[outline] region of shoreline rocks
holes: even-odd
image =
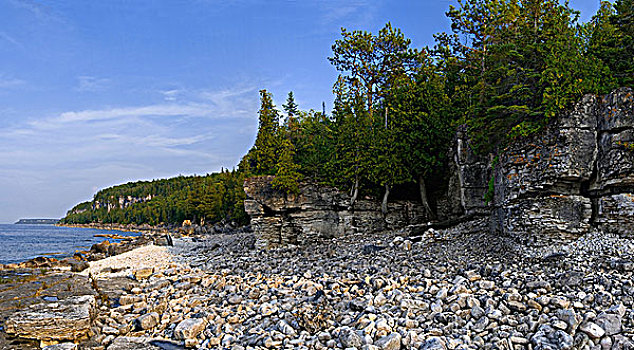
[[[152,270],[146,278],[119,277],[124,284],[108,287],[111,277],[107,273],[97,275],[96,283],[100,292],[90,339],[80,343],[80,349],[185,349],[260,349],[283,348],[310,349],[452,349],[604,349],[632,349],[634,336],[634,264],[634,241],[618,236],[587,235],[569,245],[553,245],[550,252],[535,249],[514,250],[485,243],[494,237],[448,231],[435,233],[437,239],[411,243],[392,232],[349,236],[321,241],[307,247],[297,246],[262,251],[253,248],[254,234],[225,235],[177,239],[170,249],[172,262]],[[364,252],[367,243],[384,249]]]
[[[92,319],[95,313],[96,303],[95,297],[90,295],[68,297],[67,299],[51,303],[43,303],[32,305],[28,309],[16,312],[4,322],[4,331],[11,336],[39,341],[41,346],[51,345],[66,340],[76,341],[87,339],[89,335]]]

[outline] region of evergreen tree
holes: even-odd
[[[255,167],[254,168],[255,173],[261,175],[269,174],[270,175],[274,174],[277,160],[276,154],[278,143],[278,137],[279,117],[272,100],[272,95],[265,90],[260,90],[261,102],[261,106],[259,112],[259,127],[255,142],[255,147],[253,155]]]
[[[358,120],[361,115],[357,114],[357,124],[349,126],[360,128],[368,124],[374,137],[369,141],[377,141],[369,148],[356,148],[357,160],[354,165],[356,173],[353,188],[352,206],[356,200],[361,179],[359,176],[363,170],[360,160],[370,155],[361,153],[374,152],[374,158],[391,164],[395,160],[390,150],[388,139],[392,138],[389,132],[388,108],[384,101],[386,94],[390,91],[389,87],[400,77],[411,73],[416,64],[417,51],[409,47],[411,40],[407,39],[399,29],[394,29],[388,22],[385,27],[380,30],[377,36],[364,31],[357,31],[349,32],[343,27],[341,33],[343,39],[338,39],[332,47],[333,56],[328,59],[342,74],[337,84],[346,84],[355,105],[355,111],[363,103],[367,112],[368,123]],[[375,181],[379,181],[385,187],[384,202],[386,202],[390,186],[398,180],[394,178],[395,174],[389,164],[381,164],[374,174],[368,173]],[[383,113],[375,117],[375,108],[383,104]],[[374,130],[374,126],[382,126],[385,130]],[[355,133],[360,136],[363,131],[358,129]]]
[[[299,182],[301,178],[301,174],[298,172],[299,166],[294,161],[295,150],[293,145],[288,139],[284,139],[281,143],[278,167],[272,184],[274,188],[279,189],[287,193],[299,194]]]
[[[457,8],[452,7],[447,14],[452,22],[453,35],[437,35],[439,47],[447,54],[446,46],[450,47],[457,59],[448,61],[459,66],[449,72],[458,72],[462,78],[451,97],[461,107],[464,120],[470,127],[470,133],[477,148],[490,149],[506,139],[506,135],[521,136],[534,132],[547,123],[549,119],[579,99],[583,93],[591,92],[596,93],[603,92],[610,83],[610,76],[600,61],[587,56],[584,51],[583,31],[577,24],[578,13],[556,0],[459,0]]]
[[[295,101],[294,96],[292,91],[289,91],[286,103],[282,105],[284,110],[287,114],[289,118],[296,116],[299,114],[299,109],[297,104]]]
[[[612,86],[608,86],[605,90],[609,90],[617,86],[634,86],[634,0],[618,0],[614,5],[606,1],[601,2],[601,6],[598,12],[586,26],[589,38],[588,49],[589,54],[601,60],[609,69],[614,78],[614,82]]]
[[[401,84],[394,87],[391,100],[391,112],[394,121],[394,134],[398,136],[392,141],[395,145],[394,154],[399,155],[402,166],[407,172],[408,177],[402,176],[402,182],[413,181],[417,182],[421,201],[428,217],[433,218],[435,215],[429,203],[426,179],[433,176],[438,177],[442,176],[447,160],[447,150],[451,135],[451,102],[446,93],[446,79],[428,56],[423,59],[416,75],[411,79],[403,80]]]

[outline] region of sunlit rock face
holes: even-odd
[[[515,238],[518,242],[540,246],[573,239],[594,229],[623,234],[631,234],[634,228],[634,201],[632,197],[634,178],[634,95],[631,89],[623,88],[601,98],[590,95],[585,96],[570,112],[561,116],[541,132],[529,138],[516,142],[501,152],[495,171],[495,228],[505,235]]]
[[[298,195],[287,194],[272,187],[273,176],[251,177],[245,181],[244,187],[247,197],[244,208],[251,218],[251,224],[257,237],[256,244],[259,248],[268,248],[291,244],[306,244],[316,240],[338,237],[347,234],[378,231],[388,228],[393,229],[426,221],[422,207],[415,203],[403,201],[390,202],[388,206],[388,215],[384,217],[381,211],[379,202],[365,199],[359,200],[351,207],[349,197],[335,188],[307,183],[302,183]]]
[[[631,88],[622,88],[602,97],[587,94],[568,112],[562,114],[539,132],[529,137],[512,141],[505,149],[499,149],[490,154],[479,154],[471,148],[467,128],[459,127],[449,151],[449,170],[446,193],[437,198],[437,219],[445,223],[444,227],[459,223],[478,222],[478,230],[490,230],[518,244],[538,247],[569,241],[595,230],[629,236],[634,235],[634,95]],[[360,200],[351,208],[349,197],[335,188],[306,183],[302,184],[298,195],[288,195],[274,189],[271,184],[273,176],[249,178],[245,183],[245,210],[251,216],[259,247],[269,247],[290,244],[302,244],[319,239],[337,237],[347,234],[397,228],[430,221],[418,204],[411,202],[391,202],[387,216],[381,215],[380,202],[364,199]],[[483,226],[481,220],[488,217],[490,224]]]

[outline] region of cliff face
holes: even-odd
[[[478,155],[470,148],[466,128],[459,128],[451,148],[450,173],[446,195],[438,200],[438,217],[443,220],[464,222],[476,218],[479,229],[483,227],[522,245],[541,246],[568,241],[594,230],[630,236],[634,236],[634,93],[627,87],[600,98],[590,95],[585,96],[572,111],[560,117],[539,133],[516,142],[496,154]],[[396,228],[429,221],[416,203],[399,202],[391,203],[388,216],[383,219],[378,202],[363,200],[356,203],[353,210],[349,210],[349,198],[335,189],[304,184],[298,196],[287,196],[271,188],[272,177],[258,177],[246,180],[245,189],[247,194],[246,211],[250,216],[261,247],[290,243],[300,244],[323,237],[334,237],[361,230],[371,231],[386,228]],[[481,224],[483,218],[490,222],[487,228]],[[487,191],[491,199],[485,202]]]
[[[110,210],[115,208],[124,209],[132,205],[137,203],[141,203],[149,201],[154,197],[152,194],[150,194],[144,197],[134,197],[129,195],[127,196],[122,196],[116,199],[116,201],[113,197],[112,201],[102,202],[95,200],[92,209],[95,210],[100,208],[105,207]]]
[[[634,95],[631,89],[623,88],[601,98],[589,95],[585,96],[570,113],[562,116],[538,134],[516,142],[500,152],[494,169],[485,169],[482,164],[493,159],[492,155],[478,157],[471,153],[465,133],[458,133],[454,147],[455,155],[452,175],[459,189],[448,195],[455,202],[459,199],[462,213],[477,212],[491,217],[491,230],[512,238],[518,243],[539,246],[570,240],[596,229],[626,235],[634,235]],[[491,177],[494,182],[492,203],[485,203],[483,194]]]
[[[257,238],[256,245],[260,248],[267,248],[290,244],[303,244],[323,238],[331,238],[359,231],[374,231],[388,228],[397,228],[426,221],[422,207],[414,203],[397,201],[389,204],[389,214],[384,219],[380,209],[380,203],[368,200],[359,200],[354,204],[354,209],[350,209],[350,200],[348,196],[340,192],[335,188],[306,183],[302,184],[298,195],[288,195],[271,187],[273,176],[263,176],[246,179],[244,187],[246,195],[245,208],[251,219],[251,224]]]

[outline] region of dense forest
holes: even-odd
[[[265,90],[260,91],[259,127],[254,146],[241,160],[237,170],[200,178],[182,178],[124,185],[99,192],[91,203],[84,203],[70,211],[65,221],[140,222],[178,222],[182,219],[247,221],[242,207],[241,181],[246,177],[256,175],[275,175],[274,186],[289,193],[299,191],[298,183],[303,180],[332,185],[350,193],[352,206],[360,196],[381,198],[384,212],[390,199],[415,196],[433,217],[435,192],[442,190],[447,168],[447,150],[457,125],[465,125],[476,151],[482,153],[494,152],[514,140],[537,132],[586,93],[604,94],[619,86],[634,86],[634,0],[605,1],[589,22],[580,24],[578,12],[557,0],[458,0],[457,6],[451,6],[446,14],[451,22],[451,32],[436,34],[434,47],[414,48],[402,32],[389,23],[377,33],[341,29],[341,37],[333,43],[330,62],[340,74],[334,85],[334,108],[331,113],[300,110],[291,91],[279,110],[274,103],[272,95]],[[96,203],[134,192],[142,196],[152,194],[153,199],[122,209],[93,209]]]
[[[223,171],[205,176],[180,176],[175,178],[149,181],[133,182],[105,189],[98,192],[92,201],[81,203],[72,208],[61,222],[67,224],[82,224],[95,222],[106,223],[135,224],[148,224],[152,225],[167,224],[179,224],[186,220],[198,223],[234,222],[239,225],[248,223],[248,218],[244,210],[244,194],[243,187],[244,177],[236,171]]]

